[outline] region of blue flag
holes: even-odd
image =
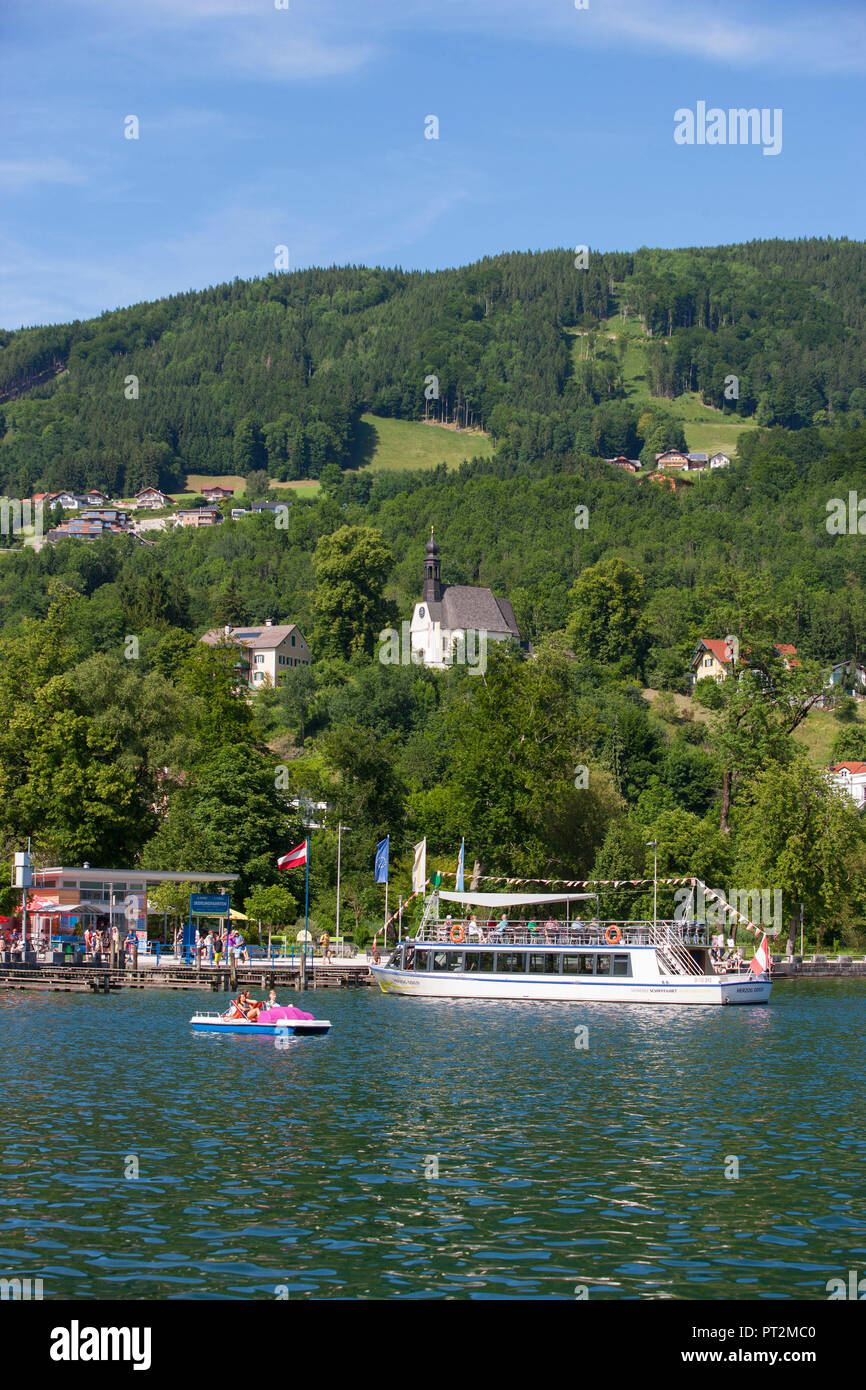
[[[461,847],[459,852],[456,879],[456,892],[464,892],[464,872],[465,850],[465,837],[461,843]]]
[[[375,882],[380,883],[388,883],[389,856],[389,841],[390,837],[388,836],[377,844],[375,859]]]

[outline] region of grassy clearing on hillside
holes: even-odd
[[[721,411],[705,404],[697,392],[688,392],[674,398],[651,396],[648,384],[646,353],[649,342],[645,337],[639,321],[632,316],[624,322],[616,314],[600,324],[599,332],[593,336],[599,348],[603,346],[616,354],[620,339],[625,341],[626,349],[623,361],[623,375],[627,400],[635,404],[645,403],[660,405],[683,424],[688,450],[711,453],[721,450],[735,457],[737,439],[740,434],[757,427],[753,420],[724,415]],[[573,359],[576,364],[586,346],[582,330],[571,329]]]
[[[212,475],[188,474],[186,480],[186,492],[173,494],[179,501],[187,496],[200,495],[202,488],[218,486],[234,489],[237,494],[243,494],[245,490],[245,479],[238,475]],[[321,488],[318,480],[304,479],[305,480],[286,481],[270,480],[269,486],[273,489],[290,489],[302,497],[315,497]]]
[[[233,489],[237,492],[243,492],[245,488],[245,479],[238,475],[217,475],[187,474],[185,494],[199,495],[203,487],[212,487],[219,486]]]
[[[454,430],[447,427],[375,416],[368,413],[361,416],[361,445],[353,461],[353,466],[374,468],[388,471],[433,468],[444,462],[448,467],[456,467],[465,459],[490,456],[494,448],[488,436],[480,432]]]
[[[707,721],[710,713],[707,709],[695,701],[690,696],[674,693],[673,698],[677,712],[681,718],[684,714],[695,722],[700,723]],[[652,705],[662,692],[651,688],[646,688],[642,692],[644,698]]]
[[[806,749],[810,762],[817,768],[824,769],[831,762],[831,745],[838,732],[855,725],[840,722],[835,716],[832,711],[813,709],[794,733],[795,740]],[[866,725],[866,713],[862,705],[858,705],[856,723],[860,726]]]
[[[310,479],[287,481],[272,480],[268,483],[271,489],[290,489],[300,497],[315,497],[320,493],[321,485],[318,480]]]
[[[824,771],[831,761],[831,748],[834,739],[842,729],[855,726],[841,723],[830,710],[813,709],[793,734],[794,740],[805,749],[810,763],[817,770]],[[695,723],[706,723],[710,718],[710,712],[689,696],[675,694],[674,700],[678,714],[682,717],[683,713],[689,712]],[[643,697],[652,705],[661,693],[653,689],[643,689]],[[859,704],[857,712],[857,725],[866,728],[866,708]]]

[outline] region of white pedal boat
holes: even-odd
[[[254,1023],[236,1018],[227,1018],[224,1014],[209,1012],[200,1012],[193,1015],[189,1022],[194,1032],[239,1033],[272,1037],[284,1037],[289,1035],[326,1034],[333,1026],[329,1020],[306,1018],[284,1018],[272,1023]]]

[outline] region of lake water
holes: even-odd
[[[372,990],[311,991],[290,1000],[335,1022],[331,1034],[275,1047],[273,1039],[192,1034],[187,1022],[195,1007],[216,1007],[211,994],[127,991],[113,996],[0,994],[4,1139],[0,1207],[0,1274],[43,1277],[45,1299],[443,1297],[572,1299],[583,1285],[592,1299],[826,1299],[826,1280],[866,1266],[866,1114],[863,1026],[866,984],[853,981],[777,982],[769,1007],[713,1009],[389,999]],[[576,1050],[574,1028],[587,1025],[589,1048]]]

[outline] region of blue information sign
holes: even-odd
[[[210,894],[190,894],[190,914],[228,915],[230,908],[230,900],[229,895]]]

